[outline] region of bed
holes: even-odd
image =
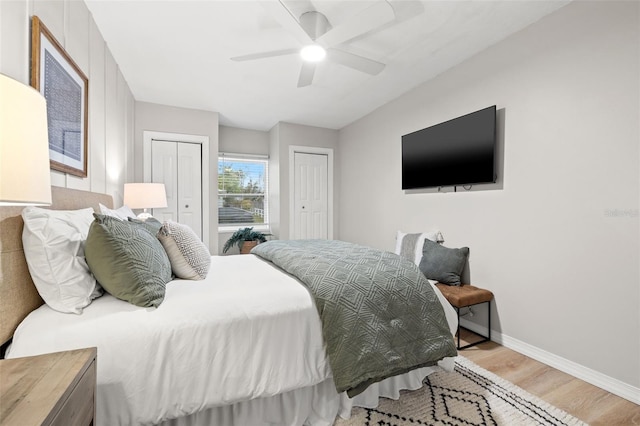
[[[353,406],[376,407],[380,397],[398,398],[400,390],[421,388],[423,378],[432,372],[453,367],[453,358],[444,358],[436,365],[419,368],[375,382],[351,399],[345,392],[337,393],[323,338],[322,324],[316,304],[308,289],[296,278],[256,255],[212,256],[210,273],[204,281],[174,280],[167,284],[164,302],[157,308],[140,308],[106,294],[96,299],[79,315],[58,313],[43,303],[31,279],[22,250],[22,208],[3,206],[0,210],[0,249],[1,255],[0,342],[11,341],[5,357],[12,358],[92,346],[98,347],[96,417],[98,425],[158,424],[169,425],[331,425],[337,415],[347,418]],[[98,212],[98,203],[113,208],[113,203],[109,195],[53,187],[53,210],[71,210],[92,207]],[[436,288],[436,294],[444,311],[451,336],[456,331],[457,315]]]

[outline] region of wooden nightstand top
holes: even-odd
[[[90,399],[94,405],[95,385],[95,363],[97,352],[96,347],[21,358],[0,360],[0,425],[35,425],[59,423],[58,415],[64,407],[78,403],[69,399]],[[91,420],[96,409],[91,405]],[[85,401],[79,401],[84,405]]]

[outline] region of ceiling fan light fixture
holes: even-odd
[[[323,60],[326,56],[326,50],[322,47],[316,44],[305,46],[305,47],[301,49],[300,54],[303,60],[310,62],[319,62]]]

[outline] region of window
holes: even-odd
[[[224,230],[235,230],[239,227],[250,226],[260,229],[268,228],[268,200],[267,196],[268,180],[268,159],[264,156],[252,156],[236,154],[220,154],[218,160],[218,205],[219,229]]]

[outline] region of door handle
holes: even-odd
[[[186,206],[185,204],[185,208],[189,208],[189,207],[188,203]]]

